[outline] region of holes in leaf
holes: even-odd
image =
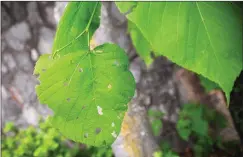
[[[66,102],[70,102],[70,98],[65,99],[68,101]]]
[[[96,128],[95,133],[98,134],[101,132],[101,128]]]
[[[112,88],[112,85],[110,83],[107,88],[110,89]]]
[[[115,127],[115,123],[113,121],[111,125],[113,126],[111,127]]]
[[[98,113],[99,115],[103,115],[102,108],[99,106],[97,106]]]
[[[110,134],[115,138],[117,137],[117,135],[115,131],[114,131]]]
[[[42,72],[45,72],[46,70],[47,69],[42,69]]]
[[[81,68],[79,68],[79,72],[83,72],[83,69]]]
[[[88,133],[85,133],[84,136],[84,138],[88,138]]]
[[[83,107],[82,105],[82,110],[86,108],[85,104]]]

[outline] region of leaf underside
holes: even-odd
[[[134,5],[132,12],[126,15],[129,20],[136,25],[150,45],[153,51],[158,54],[166,56],[171,60],[181,66],[202,75],[217,84],[225,91],[228,103],[231,90],[235,79],[239,74],[242,68],[242,16],[239,9],[230,2],[147,2],[137,2],[135,5],[130,3],[122,2],[115,2],[122,13],[126,12],[126,9]]]

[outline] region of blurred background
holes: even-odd
[[[66,6],[67,2],[9,2],[5,1],[1,3],[1,105],[2,128],[1,126],[2,140],[2,157],[30,157],[35,156],[56,157],[74,157],[78,156],[107,157],[115,155],[119,157],[141,156],[148,157],[154,150],[158,148],[161,141],[167,141],[175,152],[185,152],[188,157],[191,155],[189,149],[193,145],[192,141],[186,142],[181,139],[176,130],[176,124],[179,112],[183,104],[193,97],[188,97],[187,93],[193,92],[201,94],[197,88],[198,80],[194,78],[193,74],[187,72],[182,68],[168,60],[165,56],[156,58],[150,67],[147,67],[137,54],[135,49],[127,32],[127,22],[125,17],[119,13],[114,3],[108,2],[103,2],[101,13],[101,24],[94,36],[94,44],[99,45],[107,42],[116,43],[126,51],[130,61],[130,68],[135,78],[137,85],[136,94],[130,103],[125,121],[128,127],[122,133],[113,144],[112,147],[102,148],[87,147],[84,145],[75,143],[68,141],[52,128],[48,121],[43,121],[40,117],[46,118],[53,113],[46,105],[39,103],[35,91],[35,85],[38,84],[37,78],[33,74],[33,69],[39,56],[45,53],[51,53],[54,38],[57,25]],[[221,108],[231,113],[236,128],[225,133],[225,137],[230,134],[239,142],[243,131],[242,125],[243,113],[243,72],[237,80],[231,95],[230,109]],[[151,128],[153,117],[148,117],[147,111],[151,109],[163,113],[155,115],[163,116],[163,118],[159,117],[159,123],[163,123],[163,127],[157,127],[156,136]],[[212,98],[217,98],[221,95],[217,93]],[[155,126],[161,126],[157,122]]]
[[[1,64],[2,84],[1,90],[2,100],[2,116],[3,125],[9,121],[13,121],[17,125],[23,127],[29,125],[38,125],[38,115],[47,115],[51,113],[46,106],[39,104],[35,92],[35,86],[37,82],[36,76],[33,75],[33,69],[38,58],[42,54],[47,53],[51,53],[52,45],[57,24],[67,2],[1,2],[1,34],[2,32],[1,41],[1,54],[2,60]]]

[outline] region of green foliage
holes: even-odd
[[[200,136],[207,136],[208,132],[208,124],[206,120],[204,119],[203,114],[203,109],[201,106],[203,105],[195,105],[187,104],[183,106],[183,110],[181,111],[179,116],[180,116],[179,120],[177,124],[177,128],[178,132],[184,140],[188,140],[188,138],[190,134],[192,131],[199,135]]]
[[[191,120],[185,119],[179,119],[177,123],[177,128],[178,132],[182,139],[187,140],[188,140],[190,135],[192,131],[191,124],[192,123]]]
[[[112,152],[111,148],[101,147],[103,148],[90,147],[81,150],[79,144],[75,143],[72,143],[73,146],[71,147],[67,145],[67,141],[61,134],[56,131],[56,129],[52,128],[50,122],[49,118],[44,122],[39,123],[40,128],[38,129],[34,128],[33,126],[29,126],[27,129],[23,130],[18,129],[12,122],[7,123],[3,129],[4,130],[2,136],[1,142],[2,156],[7,157],[55,157],[85,157],[89,156],[94,157],[101,157],[105,156],[108,157],[112,157]]]
[[[128,58],[123,50],[118,46],[111,44],[106,44],[99,46],[93,50],[89,50],[90,37],[98,27],[99,23],[100,6],[100,2],[70,2],[66,8],[65,12],[59,23],[53,47],[52,56],[47,54],[40,57],[36,64],[34,74],[39,74],[40,85],[35,88],[39,99],[42,104],[47,104],[55,113],[52,119],[52,125],[60,131],[64,135],[72,140],[94,146],[109,145],[114,141],[119,133],[124,114],[127,109],[127,104],[133,96],[135,91],[135,81],[131,73],[128,69]]]
[[[128,59],[123,50],[117,46],[110,44],[106,44],[96,48],[92,51],[81,51],[77,53],[68,54],[58,59],[45,71],[38,71],[40,75],[39,79],[41,83],[36,89],[37,94],[41,103],[46,104],[55,112],[55,114],[52,120],[53,126],[57,128],[67,137],[73,140],[85,143],[89,145],[94,145],[111,144],[119,133],[122,120],[124,113],[127,109],[127,104],[133,96],[135,87],[135,82],[133,76],[128,70]]]
[[[156,136],[159,136],[159,134],[162,128],[162,124],[161,120],[158,119],[154,119],[156,120],[153,120],[151,125],[152,125],[153,134]]]
[[[201,75],[199,75],[199,78],[202,86],[205,88],[206,92],[208,92],[214,89],[220,89],[219,85],[212,81],[210,81],[210,80],[206,78]]]
[[[53,46],[52,54],[42,55],[36,63],[34,74],[39,74],[40,85],[36,86],[36,92],[41,103],[46,104],[55,112],[51,120],[52,125],[68,138],[76,141],[95,146],[110,145],[115,139],[119,133],[124,114],[127,109],[127,104],[134,95],[135,87],[135,81],[131,73],[128,69],[128,58],[121,48],[112,44],[104,44],[90,51],[90,39],[99,25],[99,18],[101,6],[100,2],[70,2],[66,8],[58,26]],[[209,90],[220,87],[224,90],[228,101],[230,92],[234,81],[242,68],[242,22],[239,9],[230,2],[175,2],[171,3],[165,2],[152,3],[148,2],[115,2],[123,14],[131,8],[131,12],[126,15],[129,21],[129,30],[134,45],[148,66],[152,61],[150,51],[154,52],[156,56],[163,55],[179,65],[201,75],[202,84]],[[208,135],[208,119],[215,119],[215,114],[204,108],[185,105],[177,125],[178,132],[184,140],[188,140],[189,136],[194,134],[198,136],[198,142],[195,148],[198,154],[202,154],[201,150],[207,143],[210,148],[213,142]],[[44,138],[42,143],[46,146],[36,147],[33,156],[45,156],[46,151],[59,149],[59,142],[54,143],[55,129],[50,130],[47,135],[36,135]],[[158,135],[162,125],[158,114],[150,112],[150,116],[154,117],[152,124],[154,134]],[[31,140],[25,138],[24,144],[18,147],[18,156],[25,155],[28,144]],[[163,151],[163,156],[174,156],[172,152]],[[6,141],[8,147],[15,145],[13,140]],[[102,156],[103,150],[97,152],[96,156]],[[4,132],[11,130],[13,126],[9,125]],[[13,152],[4,152],[5,155]]]
[[[154,152],[153,157],[180,157],[176,154],[178,153],[173,152],[171,149],[169,144],[168,143],[164,143],[160,145],[161,149],[160,147],[161,150]]]
[[[231,2],[172,2],[140,2],[134,3],[128,2],[118,2],[116,3],[122,14],[132,7],[132,12],[125,15],[140,31],[144,37],[139,39],[141,40],[146,39],[154,52],[158,55],[164,55],[174,62],[183,67],[202,75],[212,81],[216,83],[224,90],[228,102],[234,81],[239,74],[242,68],[242,16],[240,13],[240,9]],[[144,52],[138,51],[140,53],[145,54]]]
[[[133,45],[135,46],[136,50],[141,57],[145,62],[148,65],[150,65],[152,62],[153,61],[150,55],[151,48],[148,41],[146,40],[140,31],[131,21],[129,21],[128,26],[128,27],[132,41]]]
[[[152,130],[154,135],[157,136],[159,136],[159,134],[162,128],[162,118],[164,114],[163,112],[162,114],[162,112],[150,109],[148,111],[148,116],[149,116],[151,120],[150,124],[151,123]]]
[[[209,108],[204,105],[186,104],[185,104],[179,114],[179,119],[177,123],[177,130],[182,139],[186,140],[186,141],[192,136],[197,138],[197,140],[194,146],[194,151],[198,157],[204,156],[210,151],[213,146],[213,144],[222,144],[219,142],[220,138],[221,137],[215,137],[213,138],[209,136],[208,132],[209,128],[209,124],[213,124],[215,127],[219,128],[223,128],[226,126],[224,117],[219,114],[215,111]]]
[[[6,124],[3,130],[4,134],[5,133],[9,132],[13,130],[13,131],[17,131],[14,129],[16,129],[13,122],[10,122]]]
[[[157,151],[153,153],[153,157],[162,157],[162,151],[160,150],[161,151]]]
[[[151,117],[155,118],[160,119],[164,116],[164,113],[163,112],[151,109],[148,110],[148,115]]]
[[[99,15],[100,17],[100,10],[101,6],[100,2],[69,2],[61,19],[58,25],[54,42],[53,47],[52,53],[53,57],[58,56],[62,56],[69,53],[73,53],[78,52],[82,50],[84,51],[88,51],[89,49],[89,38],[90,36],[91,38],[95,31],[98,27],[100,22]]]
[[[153,157],[179,157],[176,153],[170,150],[164,151],[166,150],[163,151],[159,150],[161,151],[157,151],[153,153]]]

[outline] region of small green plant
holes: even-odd
[[[178,154],[172,151],[170,145],[167,143],[162,143],[160,147],[160,150],[155,152],[154,151],[153,157],[179,157]]]
[[[148,111],[148,116],[149,116],[151,120],[150,124],[151,123],[152,130],[154,135],[157,136],[159,136],[159,134],[162,128],[162,118],[164,114],[162,112],[150,109]]]
[[[94,147],[81,148],[79,144],[69,141],[65,138],[54,128],[52,128],[48,118],[45,122],[40,122],[39,129],[30,126],[26,129],[22,130],[19,129],[11,122],[6,123],[5,128],[4,126],[1,142],[2,156],[5,157],[88,157],[86,156],[95,157],[111,157],[113,156],[111,148],[106,147],[102,147],[98,148]],[[68,145],[70,142],[72,146]]]
[[[208,154],[212,149],[213,145],[219,145],[220,147],[220,137],[214,137],[214,138],[209,135],[209,128],[210,124],[211,124],[215,125],[213,126],[219,128],[223,128],[226,126],[224,117],[219,114],[215,111],[205,106],[207,105],[186,104],[185,104],[179,114],[179,119],[177,123],[177,130],[182,139],[186,140],[186,141],[190,138],[188,137],[192,137],[196,138],[196,142],[193,148],[196,156],[199,157],[208,155]]]

